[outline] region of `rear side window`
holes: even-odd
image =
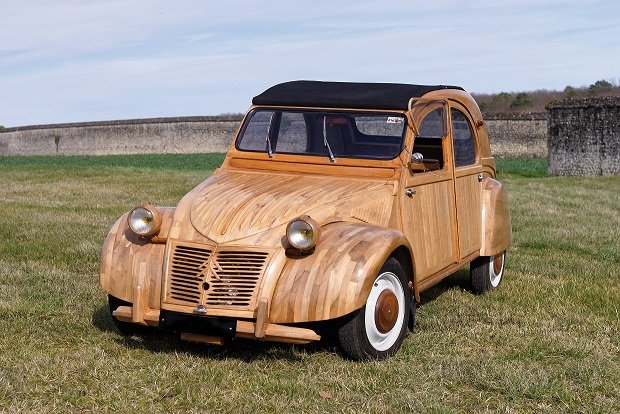
[[[452,126],[452,132],[454,153],[455,167],[460,167],[474,164],[476,160],[476,147],[474,139],[472,127],[464,113],[456,109],[452,108],[451,110]]]

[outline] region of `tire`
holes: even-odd
[[[483,256],[476,259],[470,264],[470,274],[472,290],[479,295],[496,289],[502,280],[505,268],[505,261],[506,251],[494,256]]]
[[[109,307],[110,315],[116,327],[122,335],[126,336],[130,336],[136,334],[144,333],[145,328],[140,325],[135,324],[121,321],[112,315],[112,312],[120,306],[132,306],[132,304],[117,298],[111,295],[108,295],[108,303]]]
[[[354,360],[380,360],[392,356],[399,348],[407,332],[408,323],[413,316],[410,311],[412,298],[407,285],[407,278],[399,262],[394,258],[389,258],[381,269],[373,284],[365,306],[344,318],[338,330],[338,339],[340,347],[346,356]]]

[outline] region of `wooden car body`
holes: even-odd
[[[130,229],[126,214],[114,224],[103,245],[99,283],[108,294],[124,303],[111,311],[119,322],[174,328],[187,340],[221,344],[225,338],[243,337],[304,344],[321,338],[315,331],[297,323],[339,319],[364,307],[378,272],[391,256],[401,264],[408,281],[406,290],[413,303],[419,302],[420,293],[479,257],[493,257],[506,251],[512,240],[506,193],[496,179],[496,169],[482,115],[471,96],[457,87],[434,87],[399,102],[398,108],[373,107],[373,101],[360,106],[363,96],[341,104],[335,97],[321,107],[321,83],[294,82],[277,86],[294,98],[280,102],[278,93],[255,98],[238,132],[241,137],[255,113],[280,114],[287,111],[305,114],[307,121],[316,113],[323,118],[323,136],[330,127],[350,131],[354,114],[385,116],[386,122],[403,124],[402,140],[394,157],[374,158],[302,154],[241,149],[239,139],[234,140],[221,168],[182,198],[176,207],[158,207],[162,221],[157,233],[142,238]],[[287,226],[298,217],[309,217],[320,226],[320,238],[312,249],[300,253],[287,241]],[[295,101],[296,86],[318,90],[316,99]],[[330,84],[325,93],[339,92],[340,85],[370,86],[382,94],[382,84]],[[470,136],[466,155],[459,160],[459,135]],[[433,117],[435,136],[422,134]],[[372,154],[374,142],[359,143]],[[421,162],[411,161],[414,152],[425,156]],[[270,116],[268,133],[275,118]]]

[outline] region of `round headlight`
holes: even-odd
[[[293,220],[288,224],[286,233],[289,244],[293,247],[302,251],[306,251],[312,249],[318,241],[320,236],[320,227],[317,222],[308,216],[303,216]]]
[[[138,235],[144,237],[148,237],[156,233],[159,229],[162,220],[161,213],[154,207],[148,204],[144,204],[131,210],[128,216],[128,224],[132,231]]]

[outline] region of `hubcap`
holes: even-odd
[[[504,261],[505,253],[501,253],[501,254],[494,256],[489,266],[489,274],[491,286],[494,288],[498,286],[500,282],[503,275],[504,265]]]
[[[398,316],[398,300],[396,296],[392,291],[384,290],[378,297],[375,312],[375,323],[378,331],[384,334],[390,331],[395,326]]]
[[[399,337],[403,326],[405,314],[405,292],[399,278],[393,272],[383,272],[375,279],[366,303],[365,315],[365,328],[367,338],[372,347],[379,351],[385,351],[391,348],[397,341]]]
[[[496,256],[495,256],[493,264],[493,269],[495,274],[498,275],[499,275],[502,270],[504,258],[503,253],[502,255]]]

